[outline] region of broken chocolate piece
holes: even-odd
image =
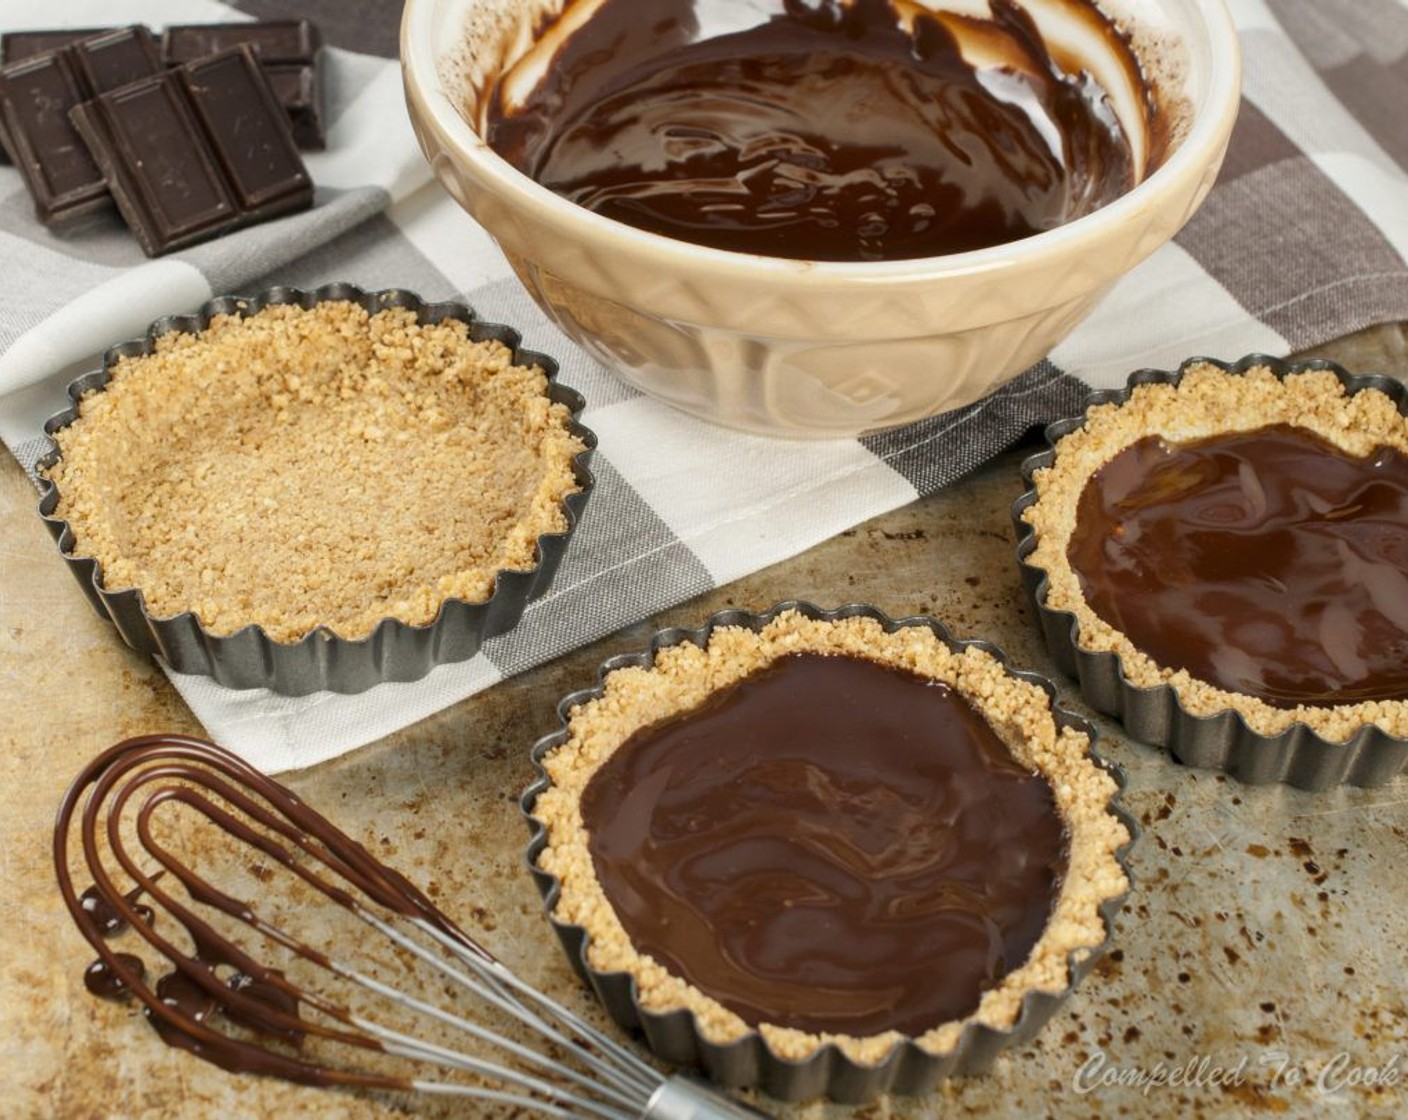
[[[246,45],[102,94],[73,110],[72,117],[104,175],[122,213],[148,256],[155,256],[312,205],[313,185],[294,147],[286,119],[255,56]]]
[[[327,144],[322,107],[323,103],[321,69],[316,63],[264,63],[265,72],[276,95],[288,117],[296,145],[303,150],[324,150]]]
[[[179,25],[168,26],[162,37],[162,53],[168,65],[180,65],[243,44],[251,46],[268,74],[275,93],[289,118],[295,141],[299,148],[321,150],[326,147],[322,105],[322,79],[319,58],[322,37],[316,26],[306,20]]]
[[[67,49],[33,56],[0,69],[0,120],[4,120],[3,139],[33,198],[38,221],[60,229],[111,206],[103,175],[68,118],[70,109],[87,98],[87,89]]]

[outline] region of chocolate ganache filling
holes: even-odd
[[[1398,449],[1380,448],[1366,458],[1354,458],[1306,430],[1276,424],[1259,430],[1173,445],[1154,435],[1131,445],[1093,474],[1082,494],[1068,556],[1090,608],[1162,667],[1186,669],[1194,678],[1283,708],[1408,698],[1408,460]]]
[[[798,259],[845,261],[920,258],[989,247],[1048,230],[1097,209],[1130,189],[1138,176],[1128,140],[1101,86],[1077,63],[1058,64],[1029,13],[1014,0],[991,0],[991,20],[885,0],[573,0],[554,24],[540,30],[538,53],[553,51],[540,80],[519,95],[513,69],[491,89],[484,125],[489,146],[539,183],[589,209],[638,228],[716,248]],[[1118,30],[1087,0],[1068,4],[1147,95],[1137,59]]]
[[[810,1031],[866,1036],[894,1029],[913,1036],[974,1011],[983,992],[1027,958],[1051,912],[1066,863],[1066,835],[1046,780],[1023,769],[979,714],[946,685],[862,659],[806,653],[786,656],[709,698],[697,708],[635,733],[606,760],[583,792],[581,806],[596,874],[633,944],[752,1025],[764,1022]]]

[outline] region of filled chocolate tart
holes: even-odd
[[[1133,385],[1124,399],[1096,405],[1055,443],[1053,462],[1033,471],[1034,499],[1019,514],[1035,535],[1024,562],[1047,573],[1041,607],[1075,616],[1081,650],[1115,653],[1124,676],[1137,689],[1169,685],[1185,711],[1200,718],[1233,709],[1253,732],[1272,737],[1302,723],[1330,742],[1343,742],[1369,724],[1399,738],[1408,733],[1408,421],[1388,394],[1370,386],[1351,393],[1341,373],[1322,367],[1283,375],[1255,362],[1237,373],[1206,362],[1189,364],[1179,378]]]
[[[553,921],[586,929],[585,963],[593,973],[628,973],[644,1013],[690,1012],[703,1047],[726,1046],[756,1034],[779,1061],[804,1063],[832,1044],[853,1064],[878,1066],[909,1041],[931,1058],[953,1054],[969,1025],[1009,1030],[1032,992],[1063,993],[1073,982],[1071,960],[1089,957],[1106,940],[1106,905],[1129,887],[1117,854],[1131,839],[1125,822],[1109,807],[1118,783],[1090,754],[1090,734],[1054,713],[1050,694],[981,647],[953,643],[928,619],[895,624],[877,614],[831,618],[801,604],[656,650],[649,663],[617,667],[597,691],[569,708],[564,732],[539,746],[544,779],[524,800],[543,835],[530,854],[535,872],[553,881]]]

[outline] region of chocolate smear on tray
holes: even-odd
[[[116,936],[129,928],[127,918],[95,887],[89,887],[78,897],[82,912],[95,931],[106,937]],[[154,919],[152,908],[137,902],[144,890],[140,886],[123,896],[128,911],[144,924],[151,925]],[[160,879],[160,872],[153,879]]]
[[[1025,961],[1046,925],[1066,863],[1066,835],[1047,782],[1022,768],[979,713],[947,685],[865,660],[808,653],[787,656],[709,697],[700,707],[635,733],[606,760],[583,792],[582,811],[596,874],[634,945],[753,1025],[765,1022],[815,1033],[876,1034],[892,1029],[913,1035],[972,1013],[984,991]]]
[[[670,0],[651,5],[648,19],[631,0],[605,0],[573,27],[586,5],[577,0],[517,67],[536,65],[551,51],[545,74],[520,103],[512,70],[495,85],[486,115],[486,139],[497,152],[543,185],[593,211],[655,233],[722,249],[811,260],[883,260],[928,257],[997,245],[1059,226],[1123,195],[1142,174],[1103,88],[1046,42],[1029,14],[1013,0],[993,0],[990,20],[880,0],[774,0],[770,2]],[[1149,89],[1122,34],[1093,6],[1081,3],[1067,11],[1121,60],[1137,89]]]
[[[1154,661],[1226,690],[1256,697],[1279,708],[1408,698],[1408,457],[1396,449],[1380,448],[1364,459],[1351,456],[1304,429],[1276,426],[1178,444],[1153,435],[1131,444],[1093,475],[1082,493],[1068,556],[1092,610]]]

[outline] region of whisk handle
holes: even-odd
[[[725,1096],[719,1091],[695,1079],[682,1076],[675,1076],[667,1080],[654,1091],[641,1114],[640,1120],[756,1120],[767,1117],[764,1113]]]

